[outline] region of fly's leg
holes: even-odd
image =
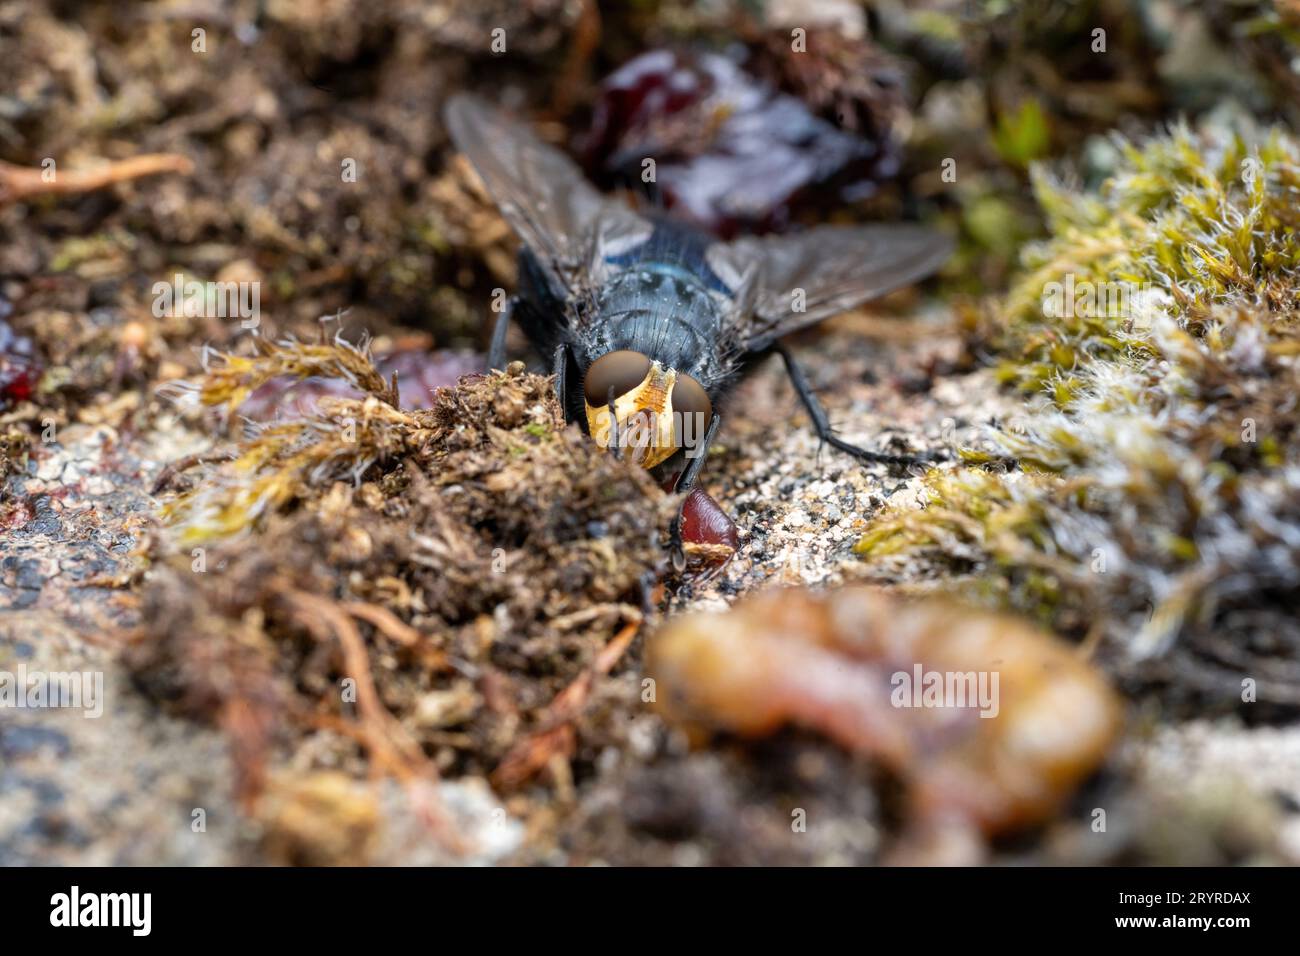
[[[835,435],[826,413],[803,372],[784,345],[778,344],[773,349],[781,356],[795,391],[809,415],[818,436],[822,441],[861,460],[898,466],[914,465],[930,459],[930,456],[891,455],[865,449],[842,440]]]
[[[669,535],[669,549],[672,566],[675,572],[680,574],[686,569],[687,563],[681,532],[682,513],[687,496],[683,496],[682,501],[670,524]]]
[[[683,471],[675,487],[676,492],[688,492],[694,484],[707,456],[710,447],[720,425],[720,416],[715,412],[711,417],[709,426],[701,443],[693,450],[696,452],[692,458],[688,453]]]
[[[570,421],[569,416],[569,407],[567,387],[568,346],[562,343],[556,347],[553,360],[553,370],[555,395],[561,407],[566,424]]]
[[[695,449],[696,453],[693,457],[687,456],[686,464],[674,490],[682,495],[681,502],[670,524],[669,535],[670,556],[674,570],[680,574],[686,567],[686,559],[681,532],[682,514],[688,494],[696,481],[720,425],[720,416],[715,412],[711,418],[709,427],[702,442]]]
[[[511,297],[502,312],[498,314],[495,324],[492,338],[487,357],[487,370],[504,370],[506,365],[506,341],[510,320],[517,301],[517,297]]]
[[[609,417],[609,429],[607,441],[607,447],[611,452],[616,460],[622,460],[623,450],[618,421],[616,416],[615,391],[612,385],[607,394],[607,409]]]

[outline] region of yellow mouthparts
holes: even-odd
[[[614,419],[617,424],[617,444],[642,467],[651,468],[669,458],[677,449],[674,433],[674,419],[671,395],[677,376],[676,371],[653,362],[643,381],[637,386],[614,399]],[[590,435],[605,449],[611,445],[611,417],[609,407],[595,407],[586,402],[586,411]]]

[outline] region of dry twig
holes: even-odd
[[[72,194],[96,190],[111,185],[161,173],[174,172],[189,175],[193,170],[193,164],[186,156],[170,154],[146,154],[115,162],[94,169],[66,171],[48,175],[46,170],[0,162],[0,208],[10,203],[24,201],[41,195],[58,194]]]

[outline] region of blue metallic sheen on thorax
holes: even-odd
[[[670,367],[693,375],[706,364],[716,346],[720,316],[719,304],[698,279],[672,266],[646,263],[628,269],[612,277],[598,292],[596,313],[600,319],[593,330],[598,347],[596,353],[618,349],[634,349]]]
[[[619,267],[597,291],[592,332],[596,340],[595,355],[618,349],[633,349],[697,379],[709,380],[720,367],[718,352],[726,289],[706,264],[703,253],[705,242],[695,234],[669,227],[659,227],[643,245],[622,256],[609,258],[606,262]]]

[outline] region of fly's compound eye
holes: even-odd
[[[587,404],[595,408],[601,408],[607,405],[611,397],[617,397],[634,389],[644,381],[651,368],[651,359],[644,354],[631,350],[617,350],[606,354],[595,360],[587,371],[584,383],[584,391]]]
[[[672,406],[675,419],[675,441],[678,446],[690,450],[701,444],[707,432],[712,416],[711,402],[705,389],[692,377],[679,373],[672,392]]]

